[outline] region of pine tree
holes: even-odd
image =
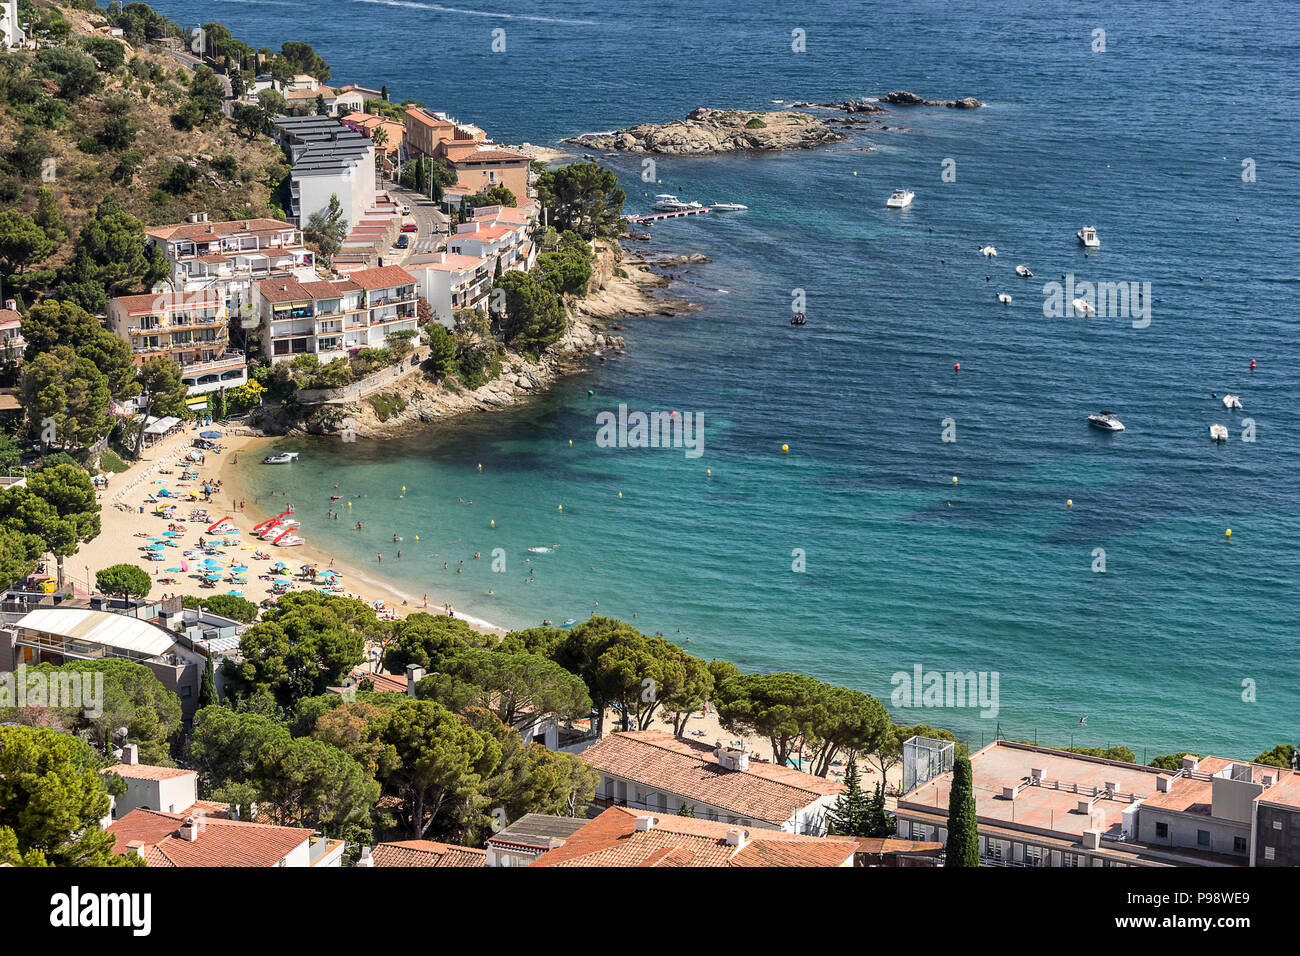
[[[888,837],[897,831],[893,815],[886,810],[884,783],[877,783],[873,794],[868,804],[867,815],[867,835],[873,837]]]
[[[979,852],[975,801],[973,790],[973,773],[969,756],[958,756],[954,764],[948,818],[948,834],[945,867],[977,867],[979,863]]]
[[[847,765],[844,781],[845,789],[836,802],[827,812],[828,833],[832,835],[845,836],[869,836],[869,800],[861,789],[859,772],[855,760],[851,759]]]
[[[208,655],[202,677],[198,703],[200,709],[219,702],[215,684],[212,657]]]

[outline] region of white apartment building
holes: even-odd
[[[487,309],[495,268],[494,260],[445,252],[419,254],[410,258],[403,266],[416,280],[418,294],[428,303],[431,315],[440,324],[449,329],[453,328],[453,318],[455,310],[475,308]]]
[[[252,281],[279,276],[307,279],[315,278],[315,255],[303,243],[302,231],[291,224],[271,219],[252,219],[212,222],[206,213],[194,213],[186,223],[155,227],[147,231],[147,243],[162,250],[173,265],[169,283],[179,292],[217,291],[223,294],[228,308],[236,309],[247,300]]]
[[[191,399],[188,403],[194,411],[206,409],[206,395],[219,389],[237,387],[247,382],[247,365],[244,353],[229,348],[229,310],[225,290],[215,288],[186,293],[169,292],[117,297],[108,301],[108,328],[127,342],[137,365],[152,356],[164,356],[179,365]]]
[[[332,197],[337,196],[349,228],[356,226],[376,203],[377,198],[374,147],[370,139],[341,124],[337,119],[320,116],[281,116],[274,120],[279,141],[291,161],[291,215],[300,226],[306,224],[314,213],[327,211]]]
[[[446,252],[476,258],[485,258],[494,261],[501,259],[502,271],[527,270],[533,263],[532,245],[528,238],[528,227],[526,223],[514,223],[483,217],[458,225],[456,235],[449,237]]]
[[[398,265],[353,272],[343,279],[302,282],[290,279],[272,279],[255,284],[252,304],[259,320],[264,353],[275,363],[304,354],[316,354],[322,363],[347,356],[361,349],[385,347],[389,334],[418,329],[416,278]]]

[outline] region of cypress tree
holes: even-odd
[[[208,656],[202,676],[198,703],[200,709],[209,706],[218,702],[217,691],[215,685],[213,665],[211,656]]]
[[[885,837],[895,833],[896,829],[893,815],[886,810],[885,795],[883,783],[877,783],[867,809],[867,836],[876,837]]]
[[[975,801],[973,790],[973,773],[969,756],[956,757],[953,770],[948,819],[948,834],[945,867],[977,867],[979,863],[979,852]]]

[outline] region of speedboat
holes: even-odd
[[[905,208],[910,205],[914,198],[914,192],[904,189],[895,189],[891,195],[887,200],[886,204],[887,208],[893,208],[900,209]]]
[[[791,318],[790,325],[801,326],[806,324],[806,314],[802,313],[797,313]]]
[[[530,547],[526,550],[533,553],[550,553],[553,548],[542,546],[536,546],[534,547]]]
[[[1227,428],[1220,424],[1214,424],[1209,426],[1210,437],[1214,441],[1219,442],[1228,440],[1229,434]]]
[[[1094,226],[1085,226],[1079,230],[1076,234],[1079,241],[1085,248],[1092,249],[1100,248],[1100,241]]]
[[[1011,304],[1012,300],[1012,295],[1004,293],[999,293],[997,297],[998,301],[1002,304],[1007,305]]]
[[[1015,271],[1019,276],[1026,277],[1033,277],[1033,273],[1024,265],[1022,264],[1015,267]]]
[[[1071,306],[1076,315],[1086,317],[1095,313],[1095,309],[1087,299],[1083,298],[1077,298],[1071,301]]]
[[[1122,432],[1126,428],[1113,412],[1103,411],[1099,414],[1093,414],[1088,417],[1089,424],[1101,430],[1111,432]]]
[[[997,251],[995,247],[991,245],[985,245],[987,246],[980,247],[978,251],[987,258],[992,258],[997,256]]]
[[[286,452],[268,456],[263,459],[263,464],[283,464],[290,463],[298,459],[300,453],[290,452]]]
[[[711,206],[714,211],[745,211],[749,208],[743,204],[731,202],[716,203]]]
[[[1238,410],[1243,408],[1242,404],[1238,396],[1227,394],[1224,395],[1223,400],[1224,407],[1231,410]]]
[[[657,194],[651,208],[657,211],[666,212],[678,212],[704,208],[700,202],[686,202],[671,194]]]

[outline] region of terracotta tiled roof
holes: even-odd
[[[424,268],[452,272],[467,272],[475,270],[489,261],[485,258],[461,255],[454,253],[443,253],[443,261],[437,261],[434,257],[440,254],[428,254],[408,260],[408,264],[414,268]]]
[[[8,309],[0,309],[0,327],[9,327],[21,324],[21,315],[17,311]]]
[[[116,774],[125,778],[156,781],[172,779],[189,775],[196,775],[195,771],[178,768],[139,764],[119,764],[100,770],[100,774]]]
[[[412,285],[416,283],[416,279],[400,266],[385,266],[383,267],[357,271],[349,274],[349,279],[368,290],[374,290],[407,285]]]
[[[359,291],[362,287],[349,280],[324,280],[301,282],[291,277],[282,277],[257,281],[254,285],[260,295],[269,302],[276,303],[299,301],[310,299],[326,299],[338,297],[347,292]]]
[[[372,672],[359,669],[351,672],[351,676],[359,683],[363,680],[369,680],[373,682],[374,692],[396,692],[405,694],[407,690],[407,682],[405,678],[390,674]]]
[[[748,771],[731,770],[720,765],[709,745],[679,739],[662,730],[613,733],[578,755],[580,759],[599,772],[607,773],[738,815],[779,825],[820,797],[838,795],[843,790],[842,783],[751,759]]]
[[[744,828],[719,822],[657,814],[655,826],[645,832],[636,830],[636,819],[647,814],[613,806],[566,839],[564,843],[535,859],[531,866],[608,866],[631,867],[662,866],[841,866],[853,856],[856,844],[853,838],[820,838],[764,829]],[[740,849],[727,843],[729,831],[740,830],[746,837]]]
[[[235,866],[253,867],[272,866],[312,836],[311,830],[218,819],[206,816],[199,819],[200,833],[193,842],[178,835],[185,816],[137,808],[109,826],[106,831],[118,836],[114,852],[119,855],[127,854],[130,842],[139,841],[144,844],[145,859],[149,864],[192,867]]]
[[[442,127],[454,129],[455,124],[448,121],[439,120],[431,115],[415,107],[406,109],[405,115],[425,126],[432,128],[437,128]]]
[[[277,220],[266,218],[215,222],[173,224],[156,227],[147,231],[148,235],[165,240],[170,239],[180,240],[185,239],[215,238],[239,234],[270,233],[294,229],[291,224]]]
[[[424,840],[414,840],[378,844],[371,853],[375,867],[482,867],[486,865],[486,851],[479,849]]]
[[[166,292],[115,297],[113,301],[117,302],[130,314],[145,314],[163,310],[224,306],[225,302],[224,297],[215,297],[212,292],[202,290],[189,293]]]
[[[484,149],[480,148],[453,161],[454,166],[464,163],[472,163],[477,164],[492,163],[513,164],[522,162],[528,164],[529,158],[521,154],[498,149]]]

